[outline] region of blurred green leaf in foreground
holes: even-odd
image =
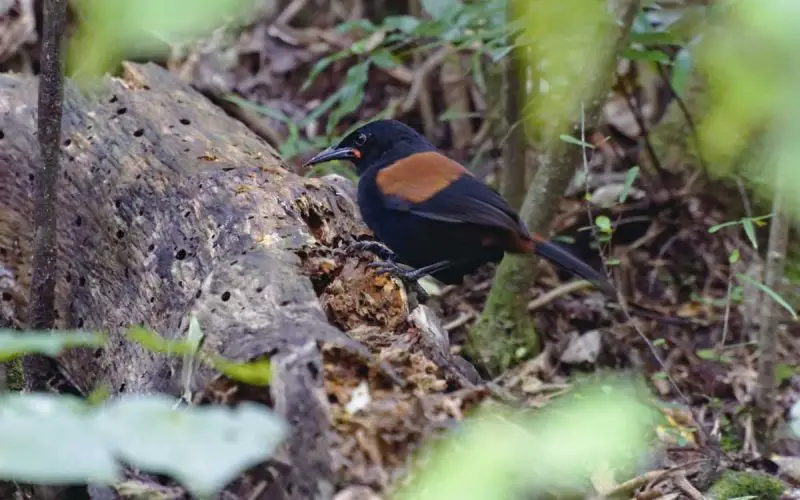
[[[408,486],[399,492],[396,499],[434,500],[454,498],[461,500],[500,500],[518,498],[520,491],[539,493],[566,489],[581,488],[588,483],[591,475],[599,471],[612,470],[620,475],[632,475],[636,462],[647,452],[659,414],[641,398],[645,392],[638,384],[621,377],[608,377],[589,383],[581,384],[568,395],[535,413],[528,414],[492,411],[480,413],[469,419],[448,439],[432,448],[429,457]]]
[[[123,59],[151,58],[166,54],[170,44],[183,43],[207,34],[223,26],[231,27],[246,22],[256,3],[251,0],[74,0],[72,4],[78,18],[78,29],[71,39],[67,59],[67,72],[75,80],[85,80],[114,70]]]
[[[789,209],[796,218],[800,213],[800,170],[797,165],[800,155],[800,95],[797,91],[797,83],[800,78],[800,53],[796,50],[800,41],[800,3],[795,0],[738,0],[734,2],[720,2],[713,7],[714,14],[702,42],[698,44],[699,68],[708,79],[711,107],[700,128],[704,155],[712,162],[714,173],[724,175],[734,166],[743,164],[744,174],[762,194],[769,197],[772,189],[781,189]]]

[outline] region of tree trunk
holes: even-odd
[[[535,355],[539,345],[534,326],[527,309],[530,288],[535,279],[535,259],[530,255],[507,255],[498,266],[495,280],[480,317],[470,332],[468,340],[469,352],[473,358],[481,362],[490,373],[495,375],[503,371],[520,357]],[[582,148],[556,140],[546,148],[551,160],[539,166],[520,210],[520,217],[531,232],[546,235],[559,203],[577,167],[582,164],[583,154]],[[585,114],[585,129],[593,129],[600,116],[607,92],[610,87],[617,59],[625,46],[631,26],[639,5],[639,0],[622,0],[618,8],[622,22],[613,42],[609,44],[607,53],[602,52],[603,64],[592,77],[591,87]],[[572,125],[571,135],[580,136],[580,126]]]

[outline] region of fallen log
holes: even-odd
[[[191,88],[156,65],[125,64],[122,78],[106,78],[96,87],[80,90],[67,80],[65,89],[58,227],[59,260],[56,293],[57,328],[100,329],[109,333],[110,341],[103,349],[72,349],[57,359],[63,375],[83,394],[104,385],[111,394],[161,392],[178,395],[184,391],[179,360],[151,352],[123,337],[128,326],[142,324],[173,340],[185,337],[191,316],[196,317],[205,335],[202,349],[240,362],[269,357],[273,375],[269,390],[238,389],[239,399],[258,399],[272,406],[293,427],[290,439],[266,467],[243,477],[229,488],[251,498],[323,499],[353,478],[381,489],[390,479],[379,462],[358,469],[344,453],[359,455],[353,446],[335,447],[348,439],[332,426],[331,393],[364,379],[399,405],[418,400],[419,394],[392,392],[392,385],[402,383],[386,363],[374,361],[371,351],[393,350],[402,371],[424,374],[411,384],[433,392],[429,410],[439,412],[449,383],[453,389],[479,382],[471,372],[465,376],[449,357],[447,338],[439,331],[409,325],[406,295],[395,281],[365,273],[363,262],[340,251],[343,246],[366,233],[347,185],[300,177],[288,171],[273,148]],[[23,326],[30,280],[34,172],[40,156],[35,136],[36,78],[22,75],[0,75],[0,269],[13,278],[13,287],[3,291],[3,309],[13,325]],[[229,402],[236,384],[207,369],[200,369],[191,386],[197,402]],[[415,440],[442,426],[442,417],[416,412]],[[354,369],[331,376],[330,358],[353,360],[368,368],[368,376]],[[478,401],[484,392],[474,387],[457,396],[458,401]],[[372,337],[355,340],[341,331],[356,328],[373,332]],[[438,366],[447,381],[438,381],[427,366]],[[432,362],[414,351],[435,353]],[[341,379],[341,388],[331,387],[333,376]],[[403,453],[415,449],[410,440]]]

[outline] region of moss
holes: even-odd
[[[519,361],[536,355],[539,351],[539,344],[533,321],[527,309],[527,301],[519,299],[527,295],[531,281],[531,262],[529,257],[507,255],[498,267],[495,279],[495,285],[502,283],[502,286],[493,286],[477,324],[471,329],[466,347],[466,354],[493,375],[499,374]]]
[[[18,358],[5,364],[8,389],[10,391],[19,392],[23,390],[24,386],[24,376],[22,363],[22,359]]]
[[[787,485],[778,479],[763,473],[755,472],[743,472],[727,471],[712,487],[708,494],[715,500],[724,500],[742,497],[754,496],[758,500],[776,500],[780,498],[783,493],[787,488]]]

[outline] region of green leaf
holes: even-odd
[[[656,31],[636,32],[632,31],[630,35],[630,43],[636,43],[647,46],[658,45],[668,45],[677,44],[678,42],[672,34],[666,31]]]
[[[89,482],[107,484],[116,481],[120,476],[121,470],[114,457],[113,451],[94,430],[87,412],[88,407],[79,399],[71,396],[37,393],[22,394],[5,394],[0,399],[0,479],[42,484],[84,483]]]
[[[377,66],[386,69],[391,69],[396,67],[400,65],[400,63],[396,57],[387,49],[380,49],[371,54],[370,57],[371,62]]]
[[[290,122],[291,119],[278,110],[252,102],[234,94],[228,94],[224,99],[241,107],[253,109],[254,111],[279,121],[286,123]]]
[[[487,92],[487,85],[485,76],[483,68],[481,61],[480,53],[476,51],[471,58],[471,71],[473,79],[480,92]]]
[[[301,87],[301,91],[307,90],[313,82],[329,65],[338,60],[346,58],[350,55],[348,51],[341,51],[325,57],[317,61],[312,67],[306,80]]]
[[[728,221],[730,222],[726,222],[712,226],[708,229],[708,232],[713,234],[723,228],[739,224],[741,222],[739,221]]]
[[[773,290],[762,283],[746,275],[740,274],[735,275],[741,280],[756,286],[770,297],[774,301],[789,312],[794,320],[798,319],[797,315],[791,305],[777,293]]]
[[[128,339],[138,343],[151,352],[173,355],[182,355],[191,351],[191,347],[189,343],[185,341],[175,340],[170,340],[163,337],[158,333],[140,326],[131,326],[126,333]]]
[[[728,260],[730,264],[735,264],[733,263],[739,262],[738,261],[740,257],[740,252],[738,249],[734,249],[731,253]]]
[[[4,329],[0,329],[0,361],[9,361],[27,354],[39,354],[52,357],[59,355],[63,350],[78,347],[102,347],[106,342],[106,337],[101,333],[82,331],[23,331]]]
[[[464,7],[460,0],[421,0],[422,8],[436,20],[443,20],[450,17]]]
[[[788,380],[798,372],[798,368],[794,366],[784,363],[780,363],[776,365],[775,373],[776,383],[779,385]]]
[[[558,137],[563,141],[570,144],[581,146],[592,149],[594,149],[593,145],[589,143],[573,137],[566,134],[562,134]]]
[[[518,498],[520,489],[536,493],[547,491],[555,496],[563,496],[574,485],[587,483],[592,474],[601,467],[613,470],[630,470],[638,456],[646,451],[646,436],[658,418],[658,414],[636,397],[639,390],[614,381],[608,384],[589,384],[585,387],[573,388],[570,393],[528,418],[518,413],[495,411],[483,411],[470,416],[448,439],[439,442],[426,453],[426,463],[408,483],[403,484],[395,496],[396,500],[440,500],[444,499],[477,500],[482,499],[507,500]],[[535,470],[531,469],[531,463],[536,463]]]
[[[658,338],[652,341],[653,346],[660,346],[666,344],[666,340],[663,338]]]
[[[240,363],[229,361],[220,357],[216,357],[213,361],[214,368],[229,378],[247,384],[257,386],[268,386],[271,378],[271,366],[268,360],[262,360],[251,362]]]
[[[600,231],[607,234],[612,232],[611,222],[609,217],[600,215],[595,220],[595,224]]]
[[[499,47],[489,50],[489,53],[493,63],[497,63],[508,55],[513,49],[513,47]]]
[[[674,91],[679,95],[683,95],[688,85],[693,65],[692,55],[689,49],[685,47],[678,51],[674,59],[673,64],[671,78],[671,85]]]
[[[413,33],[420,25],[421,21],[415,17],[406,15],[400,15],[398,16],[389,16],[384,19],[382,25],[387,28],[396,29],[404,33],[409,34]]]
[[[758,249],[758,243],[756,238],[755,229],[752,219],[746,218],[742,219],[742,223],[744,231],[751,243],[754,249]]]
[[[659,372],[654,372],[651,376],[652,381],[653,380],[666,380],[667,378],[667,373],[663,371],[657,371]]]
[[[376,26],[368,19],[362,18],[358,18],[358,19],[347,21],[336,26],[336,31],[343,34],[355,29],[359,29],[365,31],[369,33],[376,31]]]
[[[637,166],[632,167],[626,172],[623,189],[619,197],[619,202],[624,203],[629,195],[631,188],[640,171],[640,167]]]
[[[243,402],[233,409],[220,406],[210,406],[174,409],[174,400],[161,394],[145,397],[130,397],[113,401],[97,413],[96,422],[101,434],[116,450],[121,459],[140,469],[168,474],[180,482],[198,498],[208,498],[214,495],[243,470],[267,459],[287,434],[288,427],[264,406]],[[83,447],[81,447],[81,460],[71,459],[78,463],[83,461]]]
[[[171,45],[195,40],[226,24],[232,29],[248,22],[254,12],[255,3],[245,0],[218,0],[211,2],[197,2],[193,0],[139,0],[134,2],[99,0],[76,0],[70,4],[74,8],[76,22],[75,31],[70,38],[67,53],[67,71],[75,79],[81,80],[100,76],[113,70],[124,59],[138,59],[143,60],[168,55]]]
[[[717,352],[713,349],[700,349],[696,351],[696,355],[701,359],[706,360],[712,360],[717,359]]]

